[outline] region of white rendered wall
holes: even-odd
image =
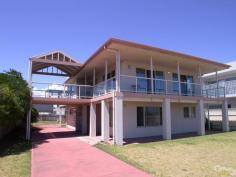
[[[162,136],[162,126],[144,127],[137,127],[137,106],[161,106],[161,103],[153,103],[131,102],[124,102],[124,122],[123,120],[124,126],[124,138],[146,137],[151,136]],[[196,104],[171,103],[171,128],[172,134],[174,134],[196,132],[198,131],[198,125],[197,108],[196,111],[196,118],[190,118],[188,119],[184,118],[183,113],[183,107],[186,106],[195,106],[196,108]]]
[[[153,136],[157,136],[162,135],[162,126],[148,127],[137,127],[137,106],[153,106],[154,104],[154,103],[150,103],[132,102],[124,102],[124,121],[123,119],[124,126],[123,124],[124,130],[124,138],[129,138],[142,137]],[[159,106],[162,104],[155,103],[158,107]]]
[[[197,117],[198,113],[197,112],[196,104],[190,104],[176,103],[172,103],[171,105],[172,113],[171,124],[172,134],[186,133],[191,132],[197,132],[198,130],[198,125],[199,117]],[[186,106],[195,106],[196,112],[196,118],[184,118],[183,108]]]

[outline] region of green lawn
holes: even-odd
[[[31,168],[31,143],[25,140],[24,139],[24,135],[25,137],[24,131],[20,129],[17,129],[10,134],[5,137],[4,139],[0,140],[0,177],[28,177],[30,176]]]
[[[167,141],[163,141],[151,143],[133,144],[122,146],[114,146],[106,144],[99,144],[95,146],[117,157],[122,160],[135,166],[155,176],[167,176],[184,177],[188,176],[195,177],[217,177],[236,176],[236,132],[230,132],[228,133],[221,133],[198,137],[178,139],[174,140]]]

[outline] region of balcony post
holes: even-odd
[[[108,71],[106,70],[108,70],[108,66],[106,65],[108,65],[108,61],[106,59],[105,61],[105,80],[104,89],[106,94],[107,92],[107,75]]]
[[[202,75],[200,66],[198,66],[198,74],[199,78],[200,90],[200,96],[202,96],[203,84]]]
[[[154,93],[154,89],[153,76],[153,60],[151,55],[150,60],[150,65],[151,79],[151,93],[153,94]]]
[[[65,84],[63,84],[63,97],[66,98],[65,89]],[[46,96],[45,95],[45,97],[46,97]]]
[[[219,97],[219,89],[218,76],[218,71],[215,72],[216,80],[216,88],[217,86],[216,93],[216,97]]]
[[[29,140],[30,140],[31,136],[31,118],[32,104],[32,100],[30,97],[30,104],[29,109],[27,114],[27,118],[26,131],[26,139]],[[32,97],[32,60],[29,60],[29,64],[28,79],[29,77],[28,82],[28,86],[30,90],[30,94]]]
[[[181,84],[180,73],[180,69],[179,60],[177,63],[177,67],[178,81],[179,95],[180,97],[181,93]]]
[[[78,86],[79,88],[79,100],[81,98],[80,95],[81,97],[80,85]]]
[[[120,92],[120,51],[116,51],[116,91]]]

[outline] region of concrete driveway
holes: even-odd
[[[49,125],[45,126],[40,126],[37,130],[33,132],[32,139],[33,139],[32,160],[32,177],[147,177],[151,175],[149,175],[121,161],[106,153],[79,140],[75,133],[71,130],[66,128],[61,128],[56,125]]]

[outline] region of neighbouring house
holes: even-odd
[[[223,130],[228,132],[228,110],[227,101],[224,96],[224,90],[221,86],[210,90],[204,89],[203,84],[202,75],[229,68],[229,65],[216,62],[185,54],[127,41],[116,39],[109,39],[83,64],[77,62],[63,53],[58,51],[43,55],[30,58],[29,77],[29,86],[33,88],[38,88],[39,83],[32,82],[32,74],[41,74],[50,75],[67,76],[68,78],[65,83],[61,85],[61,92],[57,92],[55,97],[51,97],[46,94],[38,94],[33,90],[32,104],[57,104],[66,106],[66,121],[68,126],[72,127],[80,133],[92,137],[101,136],[101,140],[105,142],[113,140],[114,144],[122,145],[125,139],[141,137],[160,136],[164,139],[171,139],[173,135],[177,134],[194,133],[201,135],[205,135],[205,118],[204,109],[207,104],[221,104],[223,112]],[[27,138],[30,138],[30,127],[27,127]],[[30,117],[28,117],[28,125],[30,124]],[[46,92],[42,90],[39,92]]]
[[[207,90],[215,90],[215,88],[219,88],[220,87],[225,89],[225,91],[224,91],[228,106],[228,111],[229,123],[230,129],[236,129],[236,61],[231,62],[226,64],[231,66],[231,67],[227,69],[217,72],[206,74],[203,76],[204,84],[204,88]],[[210,104],[208,105],[209,109],[206,113],[209,121],[209,130],[210,128],[217,129],[221,129],[222,119],[222,105],[220,104]]]

